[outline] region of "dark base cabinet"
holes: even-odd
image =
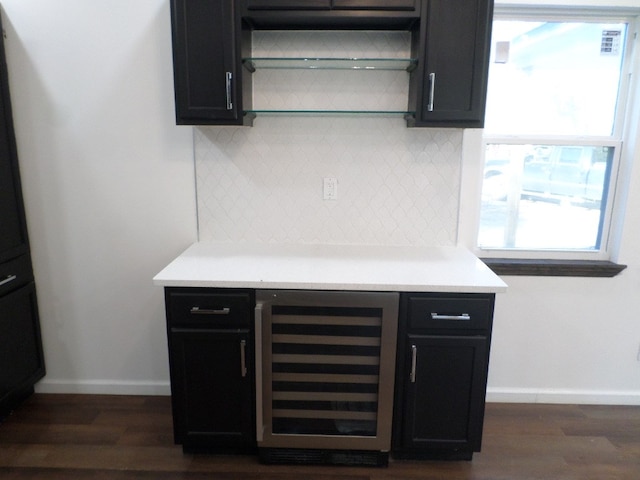
[[[45,370],[35,289],[30,253],[30,249],[22,193],[17,149],[14,130],[6,60],[4,49],[4,37],[0,34],[0,419],[6,415],[33,391],[34,384],[44,376]]]
[[[390,454],[395,458],[469,460],[481,447],[489,355],[495,294],[490,293],[401,293],[399,297],[397,349],[395,356],[395,384]],[[256,362],[255,346],[256,328],[270,330],[254,313],[257,293],[251,289],[199,288],[166,287],[165,292],[175,441],[188,452],[257,453],[256,426],[256,368],[263,368],[260,359]],[[272,450],[261,448],[262,460],[271,463],[314,463],[330,459],[331,463],[383,464],[353,450],[346,456],[330,447],[307,447],[295,444],[290,448]],[[306,364],[296,365],[290,358],[286,366],[296,373],[305,373],[310,367]],[[301,311],[289,306],[280,306],[280,314],[302,315]],[[336,337],[326,343],[329,349],[342,344],[343,338]],[[304,319],[302,335],[312,335],[309,319]],[[272,394],[268,388],[257,397],[270,399]],[[321,391],[333,392],[329,379]]]
[[[494,300],[492,294],[404,294],[401,300],[397,364],[393,443],[394,457],[406,458],[471,459],[474,452],[481,449],[490,340]]]
[[[167,288],[166,295],[174,433],[175,442],[182,445],[184,450],[190,452],[206,451],[247,453],[256,451],[255,416],[254,344],[251,317],[253,310],[253,293],[245,291]]]
[[[37,305],[34,282],[32,282],[0,298],[0,418],[6,416],[15,406],[32,393],[34,384],[44,376],[45,372]]]

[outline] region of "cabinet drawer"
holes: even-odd
[[[415,297],[409,298],[408,307],[409,329],[489,329],[493,313],[493,298],[489,296],[439,296]]]
[[[30,259],[29,255],[22,255],[22,256],[0,264],[0,296],[5,294],[33,280],[33,276]]]
[[[167,313],[169,325],[188,325],[215,328],[236,328],[249,325],[251,320],[252,308],[251,294],[247,291],[224,291],[212,289],[178,289],[168,288],[166,291]]]

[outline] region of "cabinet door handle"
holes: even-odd
[[[416,378],[417,356],[417,346],[412,344],[411,349],[411,363],[410,382],[415,384]]]
[[[195,306],[191,308],[190,313],[196,315],[226,315],[230,314],[230,308],[226,307],[219,309],[202,309],[199,307]]]
[[[428,102],[427,109],[429,112],[433,112],[434,108],[435,85],[436,78],[436,74],[433,72],[429,74],[429,81],[430,85],[429,90],[429,98]]]
[[[0,286],[2,286],[11,282],[17,279],[17,276],[15,275],[8,275],[4,280],[0,281]]]
[[[233,77],[232,72],[226,72],[226,96],[227,110],[232,110],[233,108],[232,97],[231,92],[232,94],[232,81]]]
[[[254,331],[255,345],[255,353],[254,351],[256,365],[255,366],[256,401],[256,438],[257,442],[263,442],[263,407],[262,403],[263,399],[262,388],[263,390],[262,379],[262,327],[263,303],[257,303],[254,311],[255,333]]]
[[[242,377],[246,377],[247,373],[246,358],[246,340],[241,340],[240,343],[240,351],[241,371],[241,375]]]
[[[431,315],[431,319],[434,320],[443,320],[447,321],[451,320],[458,321],[469,321],[471,320],[471,316],[467,313],[463,313],[459,315],[442,315],[432,311]]]

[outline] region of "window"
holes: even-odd
[[[484,137],[484,168],[477,245],[483,257],[588,259],[609,260],[609,243],[623,142],[625,110],[629,89],[627,72],[630,68],[633,18],[557,17],[528,14],[519,18],[511,12],[508,18],[496,15],[493,25],[492,46]]]

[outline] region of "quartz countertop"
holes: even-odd
[[[154,284],[161,286],[244,288],[380,291],[497,293],[506,291],[507,285],[480,260],[466,249],[459,247],[392,247],[388,246],[247,244],[203,243],[192,245],[153,278]]]

